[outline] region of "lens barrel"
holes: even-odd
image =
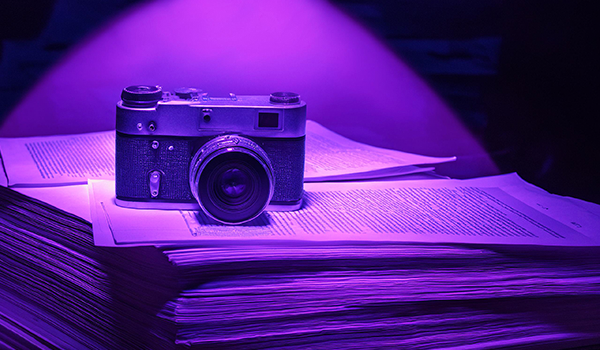
[[[225,135],[214,138],[202,146],[195,154],[190,165],[189,179],[191,192],[205,213],[210,217],[219,222],[229,224],[240,224],[251,220],[259,216],[269,203],[273,195],[274,187],[274,173],[267,154],[254,142],[246,138],[236,135]]]

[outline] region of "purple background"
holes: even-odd
[[[599,173],[594,136],[598,125],[593,93],[598,76],[591,44],[597,35],[590,5],[581,1],[406,1],[297,1],[290,3],[274,1],[189,1],[153,2],[116,0],[83,4],[68,0],[11,3],[2,20],[3,49],[0,70],[2,124],[0,136],[44,135],[114,129],[114,106],[123,87],[132,84],[159,84],[168,89],[184,86],[197,86],[212,93],[267,94],[277,89],[300,92],[309,105],[308,117],[350,138],[375,145],[436,156],[458,155],[459,161],[439,167],[439,172],[455,177],[470,177],[513,171],[550,191],[598,201],[600,189],[594,184]]]

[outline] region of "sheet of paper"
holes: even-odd
[[[251,223],[237,226],[228,226],[210,222],[203,214],[195,211],[164,211],[129,209],[114,205],[114,181],[91,180],[89,188],[92,205],[92,218],[96,245],[139,245],[175,243],[186,244],[246,242],[333,241],[370,241],[534,245],[567,246],[600,246],[600,218],[581,213],[581,209],[563,198],[538,191],[527,193],[530,185],[513,175],[474,180],[444,180],[336,183],[331,184],[317,183],[305,185],[305,204],[301,210],[289,212],[267,212]],[[537,202],[571,214],[555,219],[536,207]],[[515,192],[526,199],[527,203],[514,197]]]
[[[305,175],[305,182],[378,178],[382,177],[405,174],[431,170],[431,168],[418,168],[413,165],[433,164],[454,161],[457,157],[431,157],[375,147],[350,140],[328,129],[313,121],[308,120],[307,125]]]
[[[91,222],[90,205],[90,201],[88,195],[88,188],[87,184],[81,185],[76,183],[76,185],[45,187],[19,187],[13,188],[14,190],[31,197],[41,200],[58,208],[78,216]]]
[[[4,182],[11,186],[49,186],[69,184],[86,184],[88,179],[114,179],[115,131],[86,134],[23,138],[0,138],[0,150],[8,179],[0,177],[0,185]],[[378,148],[351,141],[331,131],[312,121],[307,121],[305,181],[320,181],[376,178],[431,171],[434,167],[418,167],[414,165],[440,163],[455,160],[455,157],[437,158]]]
[[[0,153],[0,186],[3,186],[8,187],[8,179],[6,175],[2,160],[1,155]]]
[[[99,179],[114,179],[115,131],[93,133],[22,138],[0,138],[0,150],[8,179],[9,186],[49,186],[67,184],[86,184],[88,178]]]

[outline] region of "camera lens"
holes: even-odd
[[[206,214],[210,217],[220,222],[230,224],[239,224],[252,220],[262,213],[270,201],[273,194],[274,181],[272,166],[265,152],[254,142],[246,138],[235,135],[224,135],[216,138],[208,142],[196,152],[190,165],[190,185],[192,193]]]
[[[142,108],[153,107],[156,103],[162,99],[162,89],[160,86],[140,85],[135,85],[124,88],[122,92],[121,97],[124,106],[138,108]]]

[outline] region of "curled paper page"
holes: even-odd
[[[369,179],[407,174],[433,170],[431,167],[427,168],[417,167],[414,165],[437,164],[456,160],[456,157],[431,157],[375,147],[350,140],[328,129],[313,121],[308,120],[307,126],[305,173],[305,182]]]

